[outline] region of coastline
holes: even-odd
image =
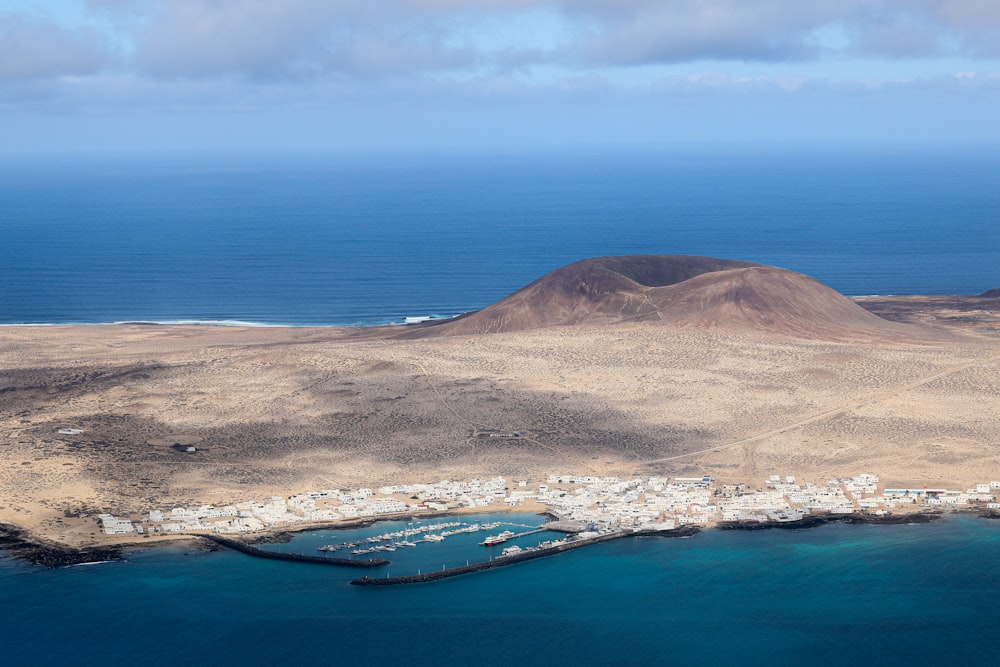
[[[943,517],[946,513],[938,510],[921,510],[915,512],[879,515],[858,513],[850,514],[813,514],[794,521],[769,521],[765,522],[749,521],[720,521],[714,525],[714,529],[725,530],[756,531],[774,529],[794,530],[799,529],[809,529],[829,524],[840,523],[863,525],[893,525],[930,523]],[[981,514],[974,510],[960,510],[949,513],[956,514]],[[990,518],[1000,518],[999,514]]]
[[[51,542],[15,525],[0,523],[0,558],[7,557],[50,568],[118,560],[123,560],[127,552],[174,545],[179,541],[193,543],[208,552],[224,548],[217,536],[201,533],[177,535],[168,540],[151,543],[132,541],[76,548]],[[721,521],[710,524],[683,526],[667,531],[637,531],[613,535],[614,539],[625,537],[668,537],[691,536],[701,532],[713,530],[733,531],[806,530],[830,524],[883,525],[926,524],[951,516],[969,515],[986,520],[1000,520],[1000,511],[979,509],[945,510],[932,509],[879,515],[868,513],[841,514],[825,513],[812,514],[795,521]],[[273,543],[288,543],[296,534],[324,530],[347,530],[374,525],[378,523],[416,518],[439,518],[474,513],[467,511],[441,511],[417,515],[409,513],[338,523],[321,523],[264,531],[237,541],[250,549],[237,549],[244,552],[257,551],[251,545]],[[557,549],[549,553],[511,557],[508,562],[481,568],[482,563],[464,566],[476,571],[529,560],[558,553],[567,549]],[[488,509],[492,513],[522,513],[524,508],[498,507]],[[536,512],[540,516],[556,516],[546,512]],[[573,549],[587,545],[588,543],[573,545]],[[223,537],[224,542],[238,542]],[[316,561],[332,559],[319,557]],[[432,579],[440,578],[427,574]]]
[[[383,318],[372,318],[359,321],[327,322],[299,322],[248,320],[225,318],[212,319],[178,318],[173,319],[137,318],[118,320],[86,321],[66,321],[0,322],[0,327],[24,328],[39,327],[122,327],[130,326],[149,327],[210,327],[241,329],[333,329],[338,330],[391,328],[397,330],[418,329],[475,313],[486,306],[480,306],[449,315],[395,315]],[[967,292],[952,291],[946,292],[922,291],[918,292],[856,293],[840,292],[843,296],[867,308],[873,308],[879,315],[896,314],[895,311],[924,308],[955,308],[998,298],[997,289],[981,292],[975,291],[982,288],[978,286]]]
[[[175,545],[179,542],[195,544],[210,552],[223,548],[215,541],[215,535],[201,532],[183,533],[168,535],[158,534],[155,541],[140,541],[131,536],[125,539],[119,536],[107,536],[99,542],[78,547],[53,542],[21,526],[0,522],[0,558],[8,557],[47,567],[59,567],[112,560],[121,560],[126,552]],[[246,545],[289,543],[295,534],[327,530],[348,530],[371,526],[381,522],[414,519],[429,519],[480,513],[485,509],[491,513],[504,514],[524,512],[553,517],[549,512],[505,505],[487,508],[461,508],[428,512],[388,514],[373,518],[354,519],[336,522],[317,522],[300,524],[261,531],[241,537],[240,542]]]
[[[18,526],[10,524],[0,524],[0,556],[4,555],[33,564],[53,568],[89,563],[122,560],[124,548],[117,546],[97,546],[78,548],[61,545],[45,540]]]

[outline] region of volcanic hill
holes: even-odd
[[[404,337],[515,332],[555,326],[611,324],[633,322],[658,322],[672,326],[756,330],[815,340],[878,340],[917,341],[928,335],[914,326],[890,322],[867,311],[848,298],[808,276],[780,268],[740,261],[691,256],[638,255],[585,259],[558,269],[485,309],[409,331]]]

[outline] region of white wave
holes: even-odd
[[[133,325],[156,326],[209,326],[255,328],[265,328],[366,327],[377,327],[389,325],[410,324],[431,321],[452,319],[461,315],[442,315],[433,314],[425,316],[406,316],[402,322],[398,320],[327,323],[284,323],[264,322],[230,319],[193,319],[151,320],[135,319],[101,322],[81,322],[75,321],[34,323],[30,322],[0,323],[0,327],[39,327]]]
[[[447,316],[432,314],[433,315],[421,316],[408,316],[404,318],[404,324],[416,324],[429,321],[453,319],[459,315],[453,315]]]
[[[207,320],[183,319],[181,320],[127,320],[111,322],[110,324],[119,325],[151,325],[174,326],[218,326],[241,327],[281,327],[302,326],[296,325],[271,323],[237,320]]]

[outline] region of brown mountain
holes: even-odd
[[[832,289],[807,276],[787,270],[748,262],[701,257],[644,255],[587,259],[557,269],[487,308],[444,322],[407,330],[404,337],[512,332],[555,326],[612,324],[630,322],[660,322],[673,326],[718,327],[767,331],[796,337],[825,340],[887,339],[904,340],[922,338],[922,333],[912,327],[883,320]]]

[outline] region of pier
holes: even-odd
[[[385,565],[390,562],[381,558],[361,559],[355,559],[319,556],[270,551],[251,546],[243,542],[214,535],[202,535],[201,537],[221,546],[255,557],[274,560],[363,568],[370,568]]]
[[[380,578],[365,576],[351,581],[350,585],[363,586],[384,586],[430,582],[529,561],[566,552],[595,544],[612,541],[626,537],[651,536],[662,537],[686,537],[697,533],[699,529],[693,526],[685,526],[674,530],[662,531],[634,531],[620,530],[574,540],[550,547],[529,549],[513,555],[498,557],[488,561],[412,575]]]

